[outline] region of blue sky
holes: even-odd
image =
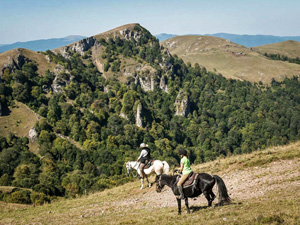
[[[153,34],[165,33],[178,34],[203,34],[224,32],[238,34],[262,34],[284,36],[300,36],[300,21],[299,17],[300,7],[300,0],[294,0],[215,0],[128,0],[18,0],[0,0],[0,13],[1,17],[0,26],[0,44],[7,44],[19,41],[24,41],[62,37],[70,35],[76,35],[91,36],[114,28],[129,23],[139,23],[147,29]]]

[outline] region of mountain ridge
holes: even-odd
[[[284,36],[264,35],[252,35],[242,34],[244,35],[225,33],[217,33],[213,34],[188,34],[186,35],[201,36],[208,36],[219,37],[225,39],[227,39],[238,44],[245,45],[243,46],[250,47],[257,47],[257,46],[269,44],[281,42],[289,40],[292,40],[300,42],[300,36]],[[180,35],[161,33],[163,34],[159,34],[155,35],[161,41],[171,38],[175,36],[186,36],[184,35]]]
[[[85,36],[77,35],[70,35],[63,38],[59,38],[41,39],[23,42],[17,42],[10,44],[4,44],[0,45],[0,53],[3,52],[8,51],[12,49],[19,48],[24,48],[29,49],[35,51],[45,51],[51,49],[53,49],[70,44],[70,43],[78,41],[85,38]]]

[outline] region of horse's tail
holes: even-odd
[[[213,175],[213,176],[216,181],[218,186],[219,198],[219,203],[217,204],[222,205],[225,203],[230,203],[231,201],[231,200],[228,194],[226,186],[224,182],[221,177],[217,176],[218,175]]]
[[[168,175],[169,173],[169,169],[170,169],[169,165],[166,161],[162,161],[163,167],[163,173]]]

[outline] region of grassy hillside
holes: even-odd
[[[31,206],[14,204],[0,203],[1,210],[0,215],[0,224],[26,224],[30,223],[39,224],[155,224],[221,224],[225,223],[232,224],[298,224],[300,220],[300,193],[299,189],[300,175],[299,169],[300,165],[300,142],[286,146],[273,148],[249,154],[234,156],[224,159],[220,159],[199,165],[192,165],[194,171],[217,174],[223,178],[233,202],[229,205],[218,207],[206,208],[207,202],[203,196],[198,197],[196,201],[189,200],[192,214],[188,215],[184,209],[182,216],[177,216],[177,203],[169,188],[165,187],[163,193],[156,193],[154,185],[151,189],[140,190],[138,181],[79,198],[70,200],[60,199],[53,203],[42,206]],[[155,180],[153,175],[150,180]]]
[[[15,103],[14,107],[9,107],[10,112],[9,115],[5,115],[0,117],[0,126],[1,136],[8,136],[10,132],[11,133],[15,134],[16,136],[23,137],[29,137],[29,132],[32,127],[34,127],[35,124],[38,120],[39,115],[35,113],[29,108],[24,104],[20,102],[15,102]],[[38,147],[37,143],[32,143],[29,139],[29,147],[32,152],[37,153],[38,149]]]
[[[286,41],[278,43],[270,44],[256,47],[252,48],[256,51],[261,53],[262,54],[266,53],[271,54],[277,54],[286,56],[290,58],[295,58],[300,57],[300,42],[289,40],[291,41]]]
[[[274,78],[278,80],[282,80],[286,77],[291,77],[300,73],[300,66],[298,65],[292,64],[285,62],[270,60],[259,53],[250,48],[247,48],[241,45],[220,38],[205,36],[177,36],[162,42],[162,44],[168,48],[171,54],[176,54],[186,62],[190,62],[193,64],[197,63],[201,66],[205,67],[210,71],[214,71],[221,74],[227,78],[239,79],[254,82],[262,81],[264,83],[269,83]]]
[[[8,64],[10,64],[11,60],[16,60],[16,59],[19,55],[23,55],[24,57],[34,61],[37,63],[38,71],[37,71],[39,75],[44,75],[47,70],[53,71],[54,67],[55,69],[55,65],[53,62],[49,62],[44,54],[35,52],[28,49],[18,48],[16,49],[10,50],[6,52],[0,54],[0,70]]]

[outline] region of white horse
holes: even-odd
[[[149,175],[155,172],[157,176],[158,175],[161,175],[162,173],[167,174],[169,174],[169,168],[170,168],[167,162],[166,161],[154,160],[152,166],[146,169],[144,169],[144,172],[146,176],[146,179],[148,183],[148,186],[150,189],[151,185],[151,184],[148,179],[148,175]],[[128,173],[128,176],[132,169],[135,169],[138,173],[140,177],[141,177],[141,172],[139,168],[140,162],[134,161],[130,161],[126,163],[127,175]],[[144,187],[144,178],[141,178],[141,185],[141,189],[145,188]]]

